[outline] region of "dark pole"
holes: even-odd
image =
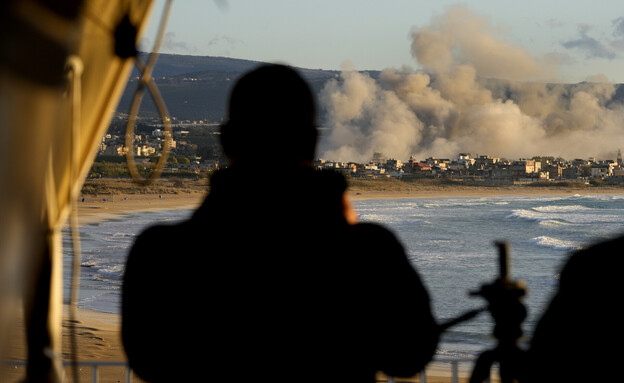
[[[482,286],[481,290],[471,294],[481,296],[488,301],[488,308],[495,323],[493,334],[499,343],[493,349],[484,351],[477,360],[470,379],[470,383],[481,383],[489,377],[492,364],[499,363],[501,383],[517,383],[524,353],[518,346],[518,340],[522,334],[521,322],[526,318],[526,309],[520,299],[527,293],[524,284],[520,281],[514,281],[510,280],[509,256],[508,244],[504,242],[496,242],[499,252],[499,266],[500,276],[493,283]]]

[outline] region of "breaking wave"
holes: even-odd
[[[540,236],[532,239],[527,242],[535,244],[539,246],[552,248],[560,250],[579,250],[583,248],[583,246],[577,242],[573,241],[559,239],[547,236]]]
[[[549,205],[547,206],[542,206],[534,207],[532,210],[539,212],[575,212],[583,210],[589,210],[591,209],[587,207],[582,205],[573,205],[559,206]]]
[[[556,215],[548,214],[539,211],[535,211],[535,209],[514,209],[506,218],[511,218],[522,219],[532,221],[542,222],[557,221],[560,223],[570,223],[560,215]]]

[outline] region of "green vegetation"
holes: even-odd
[[[125,157],[115,156],[98,156],[93,164],[87,178],[117,177],[115,178],[130,178],[131,176],[128,169]]]
[[[593,178],[588,182],[593,186],[603,186],[607,183],[605,181],[599,178]]]
[[[109,195],[111,196],[125,194],[174,194],[197,193],[204,193],[207,189],[207,179],[184,179],[172,177],[174,178],[162,178],[157,180],[152,184],[148,186],[141,186],[135,183],[130,178],[115,178],[87,179],[84,184],[81,191],[81,195]]]
[[[121,160],[117,162],[102,161],[97,159],[93,164],[87,177],[90,179],[111,178],[131,178],[131,177],[125,157],[114,156]],[[191,169],[175,169],[177,170],[164,169],[159,177],[164,178],[171,178],[192,179],[197,180],[207,178],[210,172],[205,171],[198,171]],[[136,164],[140,176],[145,177],[149,177],[154,168],[156,160],[147,164]]]

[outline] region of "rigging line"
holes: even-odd
[[[149,184],[159,177],[166,163],[170,151],[172,134],[171,120],[170,120],[166,105],[154,81],[151,80],[145,83],[141,82],[136,91],[128,118],[128,123],[126,133],[126,146],[128,149],[126,156],[129,170],[135,182],[145,186]],[[148,179],[142,179],[137,170],[134,155],[134,151],[130,149],[133,145],[134,135],[134,127],[141,102],[145,86],[147,86],[161,115],[163,126],[165,133],[165,137],[160,158],[153,171]],[[143,64],[137,60],[137,67],[142,68]]]
[[[155,44],[146,64],[143,64],[139,57],[135,57],[135,64],[142,74],[141,79],[137,87],[128,116],[125,141],[127,151],[126,158],[129,171],[134,181],[139,184],[144,186],[148,185],[159,177],[166,163],[170,151],[172,135],[171,120],[165,103],[151,75],[164,37],[168,18],[173,0],[168,0],[163,11]],[[132,148],[134,144],[134,129],[140,106],[144,93],[145,87],[147,87],[159,111],[165,133],[165,138],[162,148],[160,158],[155,167],[148,178],[142,178],[138,173]]]
[[[71,157],[69,166],[70,176],[70,186],[68,196],[71,209],[70,220],[72,243],[72,281],[70,285],[70,293],[69,304],[71,349],[70,354],[73,367],[74,381],[79,382],[78,350],[77,339],[77,312],[79,285],[81,250],[77,214],[76,189],[73,184],[78,180],[79,141],[80,139],[81,109],[81,77],[84,69],[82,60],[77,56],[71,55],[67,60],[67,65],[70,76],[70,81],[71,128],[70,143]]]
[[[157,37],[154,46],[150,55],[145,69],[144,76],[151,78],[151,73],[157,59],[159,50],[160,50],[165,33],[167,23],[173,1],[174,0],[168,0],[165,6],[159,27]]]

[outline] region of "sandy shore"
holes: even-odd
[[[121,194],[111,197],[106,195],[86,196],[77,203],[78,213],[78,218],[80,225],[96,221],[101,221],[113,218],[119,215],[129,213],[143,211],[194,209],[200,205],[205,197],[204,193],[195,192],[197,193],[173,194],[167,194],[163,195],[157,194]]]
[[[65,305],[62,326],[63,361],[68,362],[72,360],[72,344],[76,344],[76,348],[79,362],[103,362],[107,363],[120,362],[110,366],[102,366],[98,368],[99,383],[110,383],[125,382],[126,372],[125,363],[126,359],[120,339],[120,316],[115,314],[102,313],[90,310],[78,309],[74,320],[70,320],[69,308]],[[0,382],[21,382],[25,376],[25,368],[23,363],[27,356],[27,351],[24,341],[24,328],[23,317],[19,315],[15,324],[15,329],[11,334],[10,346],[8,358],[10,362],[17,362],[17,365],[4,366],[5,370],[0,370]],[[79,382],[91,382],[93,374],[91,365],[80,365],[78,370]],[[75,382],[73,366],[66,366],[65,370],[67,382]],[[133,376],[134,382],[141,382],[138,378]],[[75,333],[75,338],[70,335]]]
[[[537,196],[605,194],[624,194],[624,188],[615,186],[611,187],[546,187],[508,186],[490,187],[468,186],[413,185],[402,183],[381,181],[363,184],[355,184],[349,188],[348,193],[351,200],[377,199],[418,198],[449,198],[472,197],[521,196]],[[123,193],[112,195],[107,194],[84,196],[77,203],[80,224],[109,219],[121,214],[140,211],[168,210],[179,209],[193,209],[199,206],[205,197],[206,193],[198,190],[176,194],[137,194]]]
[[[500,196],[555,196],[603,194],[619,194],[624,195],[624,188],[616,186],[587,187],[536,187],[515,185],[509,186],[494,186],[490,187],[478,186],[415,186],[390,184],[386,186],[380,182],[379,184],[368,184],[364,187],[356,185],[350,188],[348,192],[352,200],[369,199],[425,198],[495,197]]]
[[[552,188],[504,187],[467,187],[463,186],[451,187],[398,187],[381,183],[376,185],[363,187],[354,186],[348,191],[352,200],[398,198],[435,198],[500,196],[509,195],[564,195],[587,194],[624,194],[624,189],[615,187],[585,188],[566,188],[556,187]],[[122,214],[141,211],[184,209],[195,209],[203,200],[205,193],[197,191],[188,193],[174,194],[123,194],[86,196],[77,203],[80,224],[106,220]],[[125,362],[125,356],[120,340],[120,319],[118,315],[101,313],[89,310],[78,310],[78,316],[73,324],[76,330],[79,361]],[[20,318],[14,332],[10,355],[11,360],[25,360],[26,350],[23,343],[23,324]],[[427,377],[430,382],[450,382],[450,367],[436,364],[430,366]],[[123,368],[117,367],[100,368],[100,382],[121,382],[125,381]],[[70,360],[70,330],[72,326],[66,309],[63,324],[63,360]],[[23,367],[10,367],[2,381],[17,382],[23,377]],[[80,369],[81,381],[91,381],[91,368],[84,366]]]

